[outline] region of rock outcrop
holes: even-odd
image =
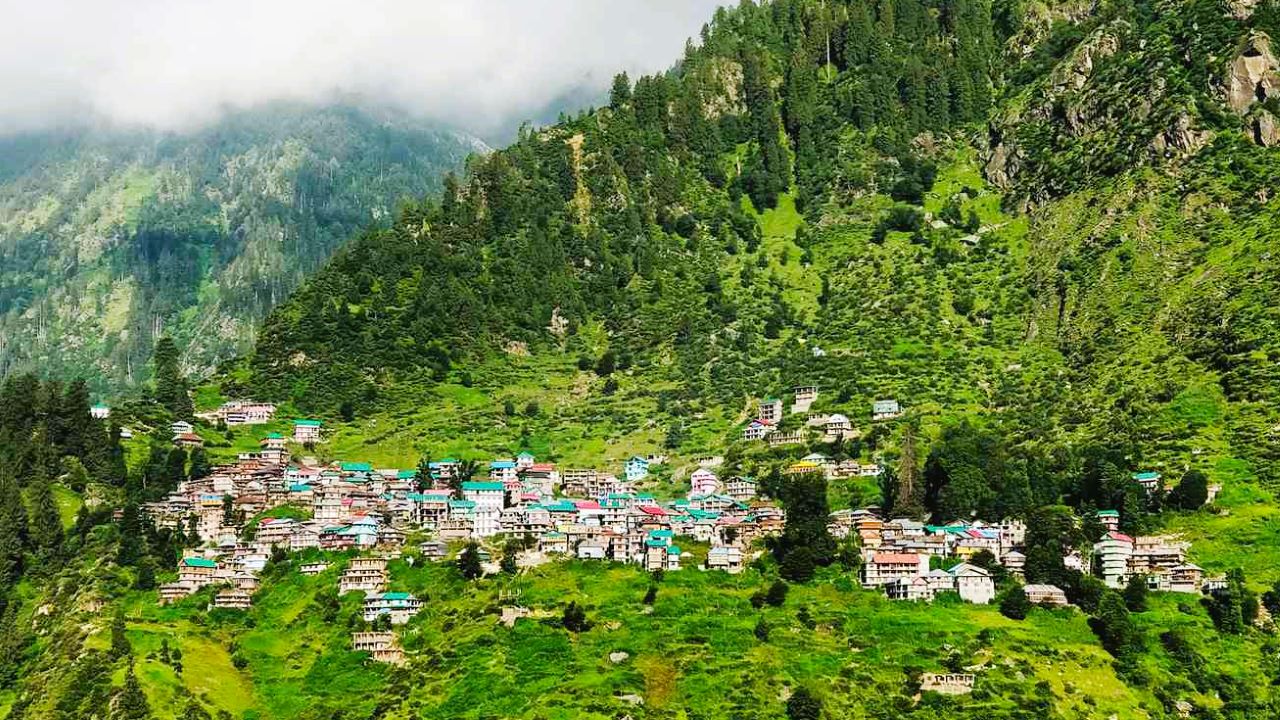
[[[1280,65],[1272,51],[1270,38],[1262,32],[1255,32],[1250,35],[1247,44],[1239,56],[1232,62],[1226,92],[1226,100],[1229,106],[1238,113],[1245,114],[1254,103],[1273,98],[1280,97]]]

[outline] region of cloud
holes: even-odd
[[[718,0],[233,0],[0,0],[0,132],[44,128],[87,120],[182,130],[210,121],[229,108],[249,107],[273,100],[320,102],[353,95],[481,132],[495,132],[545,111],[548,101],[599,93],[619,69],[635,73],[661,71],[679,59],[685,42],[710,18]]]

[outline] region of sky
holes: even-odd
[[[680,58],[687,38],[696,36],[720,0],[243,0],[0,0],[0,133],[46,129],[88,122],[178,130],[193,129],[216,119],[227,110],[283,100],[321,103],[352,96],[401,109],[483,135],[508,132],[521,121],[547,115],[549,103],[569,104],[600,95],[616,72],[649,73],[665,70]]]

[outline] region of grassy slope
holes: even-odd
[[[294,718],[341,707],[363,717],[377,705],[388,709],[387,718],[448,717],[607,718],[626,711],[625,694],[645,697],[644,717],[681,717],[681,711],[697,709],[704,717],[777,716],[780,697],[801,684],[819,690],[834,717],[871,717],[908,710],[908,672],[943,670],[948,664],[979,667],[978,691],[970,697],[943,701],[944,707],[993,715],[1047,701],[1061,718],[1146,718],[1157,703],[1151,695],[1122,683],[1079,612],[1035,610],[1025,622],[1009,621],[990,606],[893,603],[859,588],[845,572],[828,570],[811,586],[793,587],[783,608],[752,609],[748,596],[768,582],[751,569],[739,577],[691,570],[666,574],[651,611],[640,603],[650,579],[635,567],[571,562],[546,565],[519,576],[465,584],[449,565],[392,563],[392,587],[428,598],[426,610],[399,633],[411,659],[409,684],[394,692],[395,674],[347,650],[349,617],[359,611],[358,595],[345,598],[337,621],[324,624],[312,597],[337,583],[338,566],[312,578],[289,571],[265,584],[248,615],[203,610],[204,596],[160,609],[148,593],[129,596],[130,636],[140,658],[160,646],[161,638],[182,649],[185,669],[181,678],[156,660],[142,660],[138,671],[159,718],[173,718],[180,685],[212,706],[248,718]],[[1151,610],[1136,616],[1154,649],[1159,631],[1181,626],[1216,670],[1244,676],[1256,670],[1258,648],[1254,638],[1219,638],[1198,604],[1181,602],[1186,596],[1154,596]],[[569,599],[586,604],[593,628],[570,636],[555,622]],[[508,629],[496,622],[501,597],[516,597],[536,614]],[[1172,666],[1158,649],[1143,661],[1159,679]],[[768,643],[757,641],[752,630],[762,615],[773,629]],[[608,655],[626,651],[628,659],[614,664]],[[105,631],[89,644],[105,646]]]

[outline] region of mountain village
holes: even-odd
[[[615,472],[591,468],[562,468],[526,452],[480,465],[445,457],[415,469],[385,469],[352,460],[322,464],[311,456],[293,457],[289,446],[307,448],[324,441],[322,420],[294,419],[292,435],[265,433],[258,452],[245,453],[203,478],[185,481],[166,498],[143,509],[157,526],[178,529],[202,543],[179,561],[176,580],[159,586],[159,601],[168,604],[214,585],[211,607],[233,610],[249,609],[262,572],[275,552],[319,549],[334,559],[301,563],[298,572],[319,575],[340,557],[351,557],[339,576],[338,593],[364,592],[363,618],[372,626],[405,624],[424,607],[422,599],[393,589],[387,562],[404,556],[409,539],[414,557],[439,563],[457,557],[464,547],[475,548],[484,575],[501,571],[492,556],[509,540],[519,541],[518,568],[567,559],[634,564],[647,573],[688,569],[695,559],[691,546],[704,547],[698,569],[736,574],[764,552],[765,539],[782,533],[786,514],[774,502],[759,496],[753,478],[716,474],[721,458],[705,458],[689,475],[686,497],[665,501],[639,490],[663,456],[631,457]],[[987,604],[997,598],[992,562],[1017,580],[1023,580],[1025,523],[1012,517],[995,524],[961,519],[937,526],[911,518],[884,517],[876,507],[832,511],[828,529],[835,539],[856,544],[860,557],[859,583],[894,600],[929,602],[947,592],[968,603]],[[1166,536],[1131,537],[1119,532],[1120,513],[1104,509],[1096,514],[1106,533],[1087,554],[1074,552],[1062,558],[1065,567],[1095,574],[1114,589],[1141,575],[1152,590],[1188,593],[1211,592],[1225,583],[1187,560],[1188,543]],[[810,413],[818,388],[799,387],[789,413],[804,416],[802,430],[776,431],[784,419],[782,400],[766,397],[742,432],[743,441],[832,442],[859,435],[846,415]],[[828,479],[880,475],[882,466],[848,460],[837,463],[820,453],[811,453],[783,469],[783,474],[820,473]],[[271,423],[277,408],[263,402],[230,402],[198,418],[227,427]],[[392,632],[354,632],[353,648],[383,662],[400,663],[405,658]],[[1069,605],[1065,591],[1053,585],[1027,584],[1022,589],[1030,603],[1053,608]],[[196,448],[204,442],[189,422],[174,422],[171,429],[175,446]],[[892,421],[904,412],[896,400],[881,400],[872,406],[872,422]],[[270,511],[285,506],[310,512],[307,519],[271,515]],[[1161,480],[1158,472],[1135,473],[1134,480],[1152,489]],[[508,625],[529,611],[515,606],[502,609]]]

